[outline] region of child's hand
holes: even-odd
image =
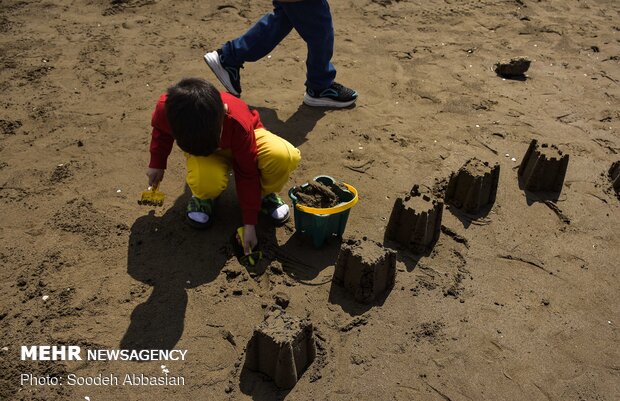
[[[165,170],[163,169],[152,168],[148,168],[146,172],[146,174],[148,178],[149,186],[155,186],[155,185],[160,183],[163,179],[164,174]]]
[[[253,248],[257,245],[258,242],[254,225],[244,225],[243,236],[244,250],[244,254],[247,255],[251,253]]]

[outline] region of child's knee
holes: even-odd
[[[299,162],[301,158],[301,154],[299,150],[287,141],[279,137],[279,146],[274,147],[272,154],[273,159],[277,161],[277,163],[283,166],[287,166],[290,171],[294,170]]]
[[[218,175],[202,175],[198,178],[192,175],[188,174],[187,179],[187,183],[195,197],[202,199],[212,199],[217,197],[226,189],[228,181],[226,178]]]
[[[288,166],[288,171],[292,171],[297,168],[297,166],[301,159],[301,152],[296,148],[288,143],[286,155],[283,155],[283,160],[281,161]]]
[[[226,189],[228,182],[227,169],[214,163],[201,163],[197,157],[195,160],[188,159],[186,181],[191,190],[193,195],[201,199],[211,199],[217,197]]]
[[[264,129],[260,129],[256,131],[257,137],[257,144],[259,149],[258,160],[259,168],[263,173],[274,174],[284,174],[289,173],[296,168],[301,158],[301,154],[299,150],[286,140]]]

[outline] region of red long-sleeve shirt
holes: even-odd
[[[221,92],[222,101],[228,106],[228,110],[225,114],[222,133],[219,145],[220,149],[230,149],[233,157],[232,163],[235,176],[237,194],[242,212],[243,223],[256,225],[261,203],[261,189],[257,158],[257,148],[254,130],[258,128],[263,128],[258,112],[254,110],[250,110],[245,102],[227,93]],[[150,149],[151,157],[149,167],[154,168],[165,169],[167,165],[167,159],[172,149],[174,141],[165,108],[166,94],[162,94],[159,99],[152,117],[151,124],[153,128]]]

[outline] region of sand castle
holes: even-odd
[[[394,284],[396,271],[396,253],[384,247],[380,244],[363,238],[362,240],[351,240],[344,243],[341,247],[335,267],[335,271],[332,279],[334,283],[344,287],[359,302],[368,303],[377,299]]]
[[[427,194],[422,194],[419,190],[419,186],[415,185],[408,196],[397,198],[393,207],[386,230],[386,237],[391,240],[395,241],[406,247],[415,253],[421,254],[429,252],[439,237],[443,207],[443,202],[432,198]]]
[[[302,320],[289,315],[281,309],[275,308],[267,313],[263,322],[256,327],[246,349],[245,368],[263,373],[270,377],[279,388],[286,389],[293,388],[303,373],[314,360],[316,355],[316,349],[312,324],[307,320]]]
[[[498,164],[492,165],[474,158],[469,160],[456,172],[452,173],[448,184],[444,198],[446,202],[467,213],[477,213],[486,207],[492,205],[495,200],[498,186],[500,169]]]
[[[526,153],[523,158],[518,171],[519,181],[524,190],[535,192],[561,192],[569,160],[569,155],[562,152],[557,146],[544,143],[539,144],[537,140],[533,139],[530,144]]]

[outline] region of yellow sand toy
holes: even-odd
[[[165,197],[165,193],[158,191],[159,182],[153,186],[148,187],[147,191],[142,192],[141,197],[137,204],[143,205],[158,206],[162,206]]]
[[[255,266],[256,264],[263,256],[262,251],[251,250],[251,252],[247,255],[244,254],[244,244],[243,237],[244,231],[243,227],[238,227],[236,234],[236,240],[239,247],[241,248],[237,250],[239,255],[239,261],[242,265],[247,266]]]

